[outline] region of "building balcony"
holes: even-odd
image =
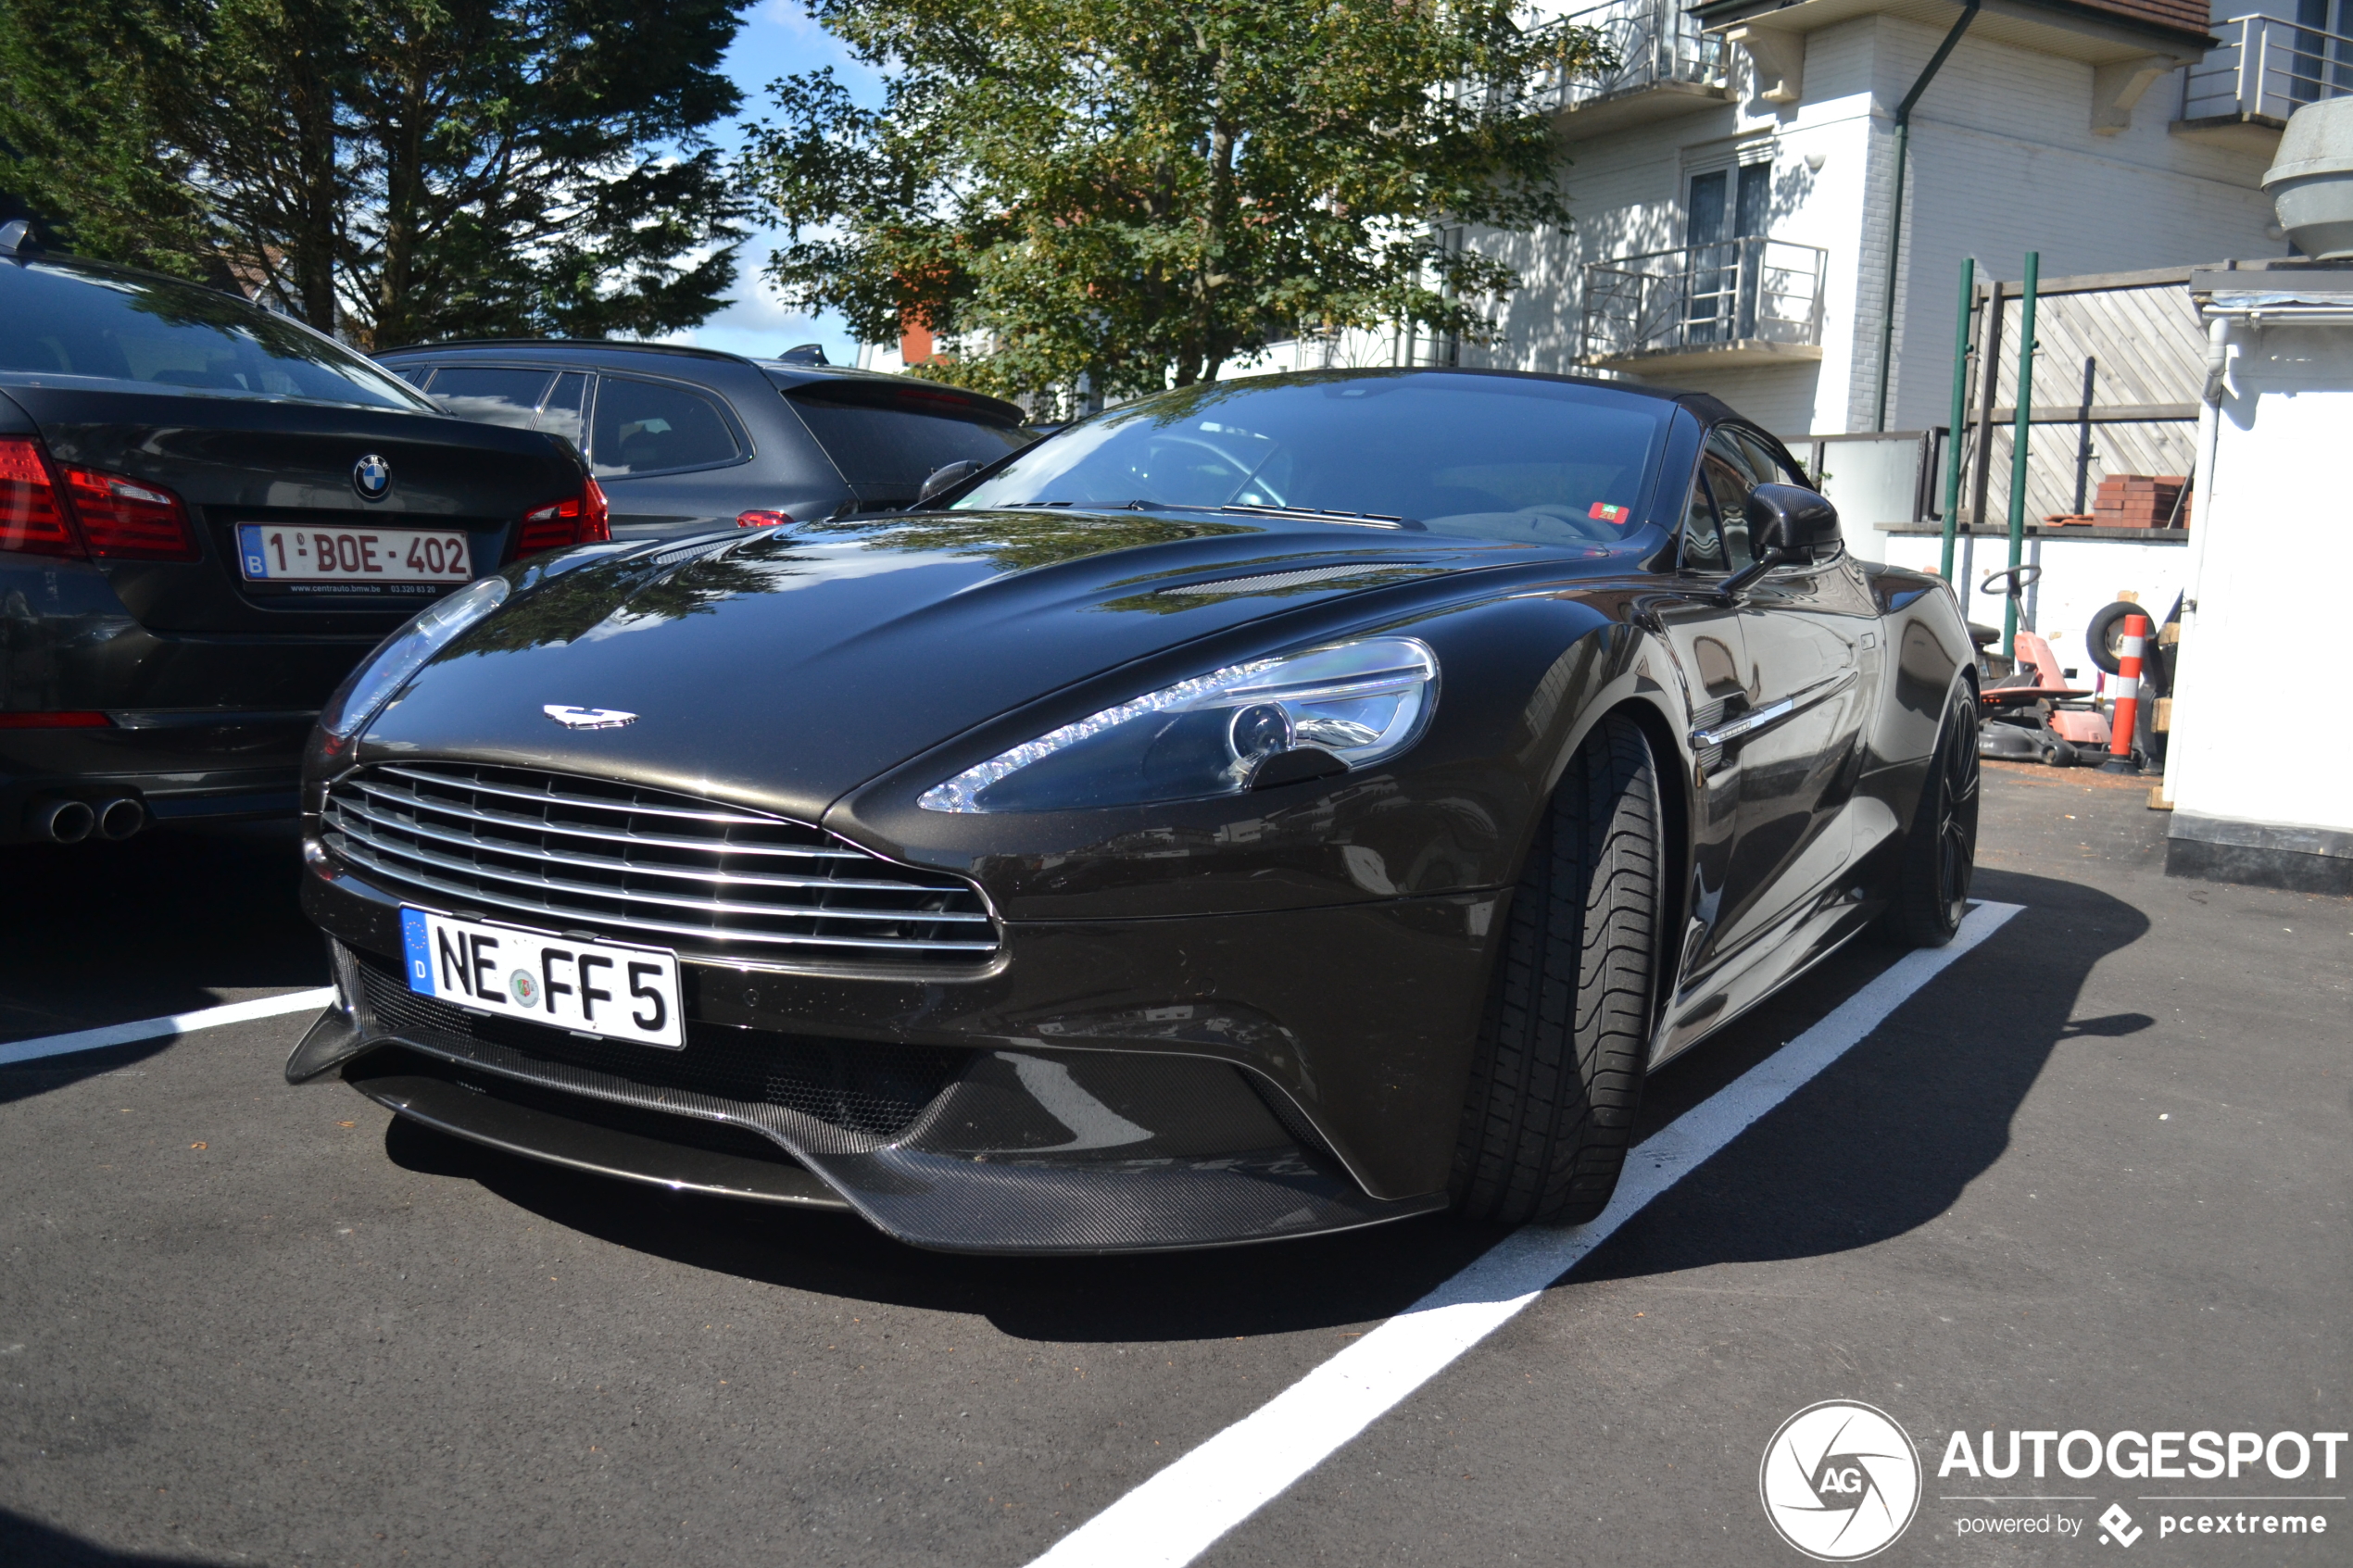
[[[1699,370],[1710,366],[1758,365],[1820,359],[1827,252],[1816,247],[1757,236],[1604,260],[1583,269],[1582,364],[1641,374]]]
[[[2353,93],[2353,39],[2274,17],[2248,14],[2215,26],[2223,44],[2183,71],[2181,113],[2169,128],[2174,134],[2244,145],[2258,152],[2272,151],[2288,117],[2304,105]]]
[[[1723,38],[1704,32],[1674,0],[1610,0],[1548,22],[1538,32],[1563,40],[1562,63],[1529,89],[1529,105],[1554,114],[1569,140],[1717,107],[1734,101]],[[1604,50],[1601,64],[1569,68],[1567,44],[1586,30],[1598,34]]]

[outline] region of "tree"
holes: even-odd
[[[54,219],[70,248],[220,283],[240,283],[368,349],[454,335],[651,333],[695,324],[716,308],[733,278],[741,209],[705,129],[737,110],[740,95],[716,69],[750,0],[0,0],[0,182]]]
[[[788,232],[767,271],[794,305],[838,312],[867,341],[890,341],[912,324],[988,346],[933,370],[988,391],[1019,395],[1088,377],[1096,391],[1118,395],[1214,379],[1221,362],[1301,332],[1399,324],[1483,341],[1490,310],[1519,280],[1493,258],[1437,241],[1435,223],[1522,231],[1567,222],[1550,124],[1526,89],[1549,71],[1579,69],[1601,55],[1593,34],[1577,30],[1524,31],[1511,0],[813,0],[812,14],[865,61],[891,73],[881,110],[861,108],[829,69],[773,83],[778,118],[748,127],[747,174],[771,219]]]

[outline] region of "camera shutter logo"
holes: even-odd
[[[1817,1562],[1846,1562],[1871,1557],[1899,1538],[1915,1516],[1921,1494],[1921,1467],[1912,1442],[1899,1424],[1874,1406],[1833,1399],[1810,1406],[1787,1419],[1768,1444],[1759,1474],[1760,1497],[1769,1522],[1790,1546]]]

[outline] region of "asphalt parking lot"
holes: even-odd
[[[1452,1277],[1501,1238],[1436,1219],[1306,1243],[1189,1256],[1036,1262],[916,1253],[841,1217],[779,1212],[582,1180],[422,1133],[334,1083],[290,1089],[279,1070],[307,1019],[291,1014],[0,1069],[0,1553],[15,1563],[1022,1564]],[[1904,1424],[1925,1464],[1924,1500],[1885,1562],[2061,1562],[2110,1557],[2096,1518],[2113,1502],[2135,1517],[2130,1556],[2189,1563],[2344,1562],[2353,1451],[2295,1479],[1978,1481],[1937,1473],[1954,1432],[2344,1431],[2353,1301],[2353,901],[2163,878],[2163,820],[2131,788],[2084,773],[1990,768],[1978,895],[2020,911],[1916,990],[1857,1044],[1625,1222],[1562,1279],[1210,1548],[1204,1563],[1798,1563],[1759,1506],[1759,1458],[1786,1417],[1820,1399],[1867,1400]],[[0,973],[0,1039],[42,1036],[323,984],[321,947],[295,909],[292,847],[271,840],[149,837],[103,848],[2,854],[12,919]],[[1856,947],[1652,1080],[1643,1120],[1654,1130],[1713,1098],[1869,984],[1895,955]],[[2160,1535],[2166,1498],[2203,1509],[2294,1509],[2327,1521],[2322,1537]],[[1994,1516],[2073,1520],[2040,1534],[1964,1534]],[[2065,1501],[1945,1500],[2008,1492],[2074,1495]]]

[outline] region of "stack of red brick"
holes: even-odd
[[[2094,526],[2133,528],[2187,527],[2190,504],[2183,493],[2188,482],[2184,476],[2170,475],[2150,476],[2125,474],[2107,476],[2100,482],[2092,519]]]

